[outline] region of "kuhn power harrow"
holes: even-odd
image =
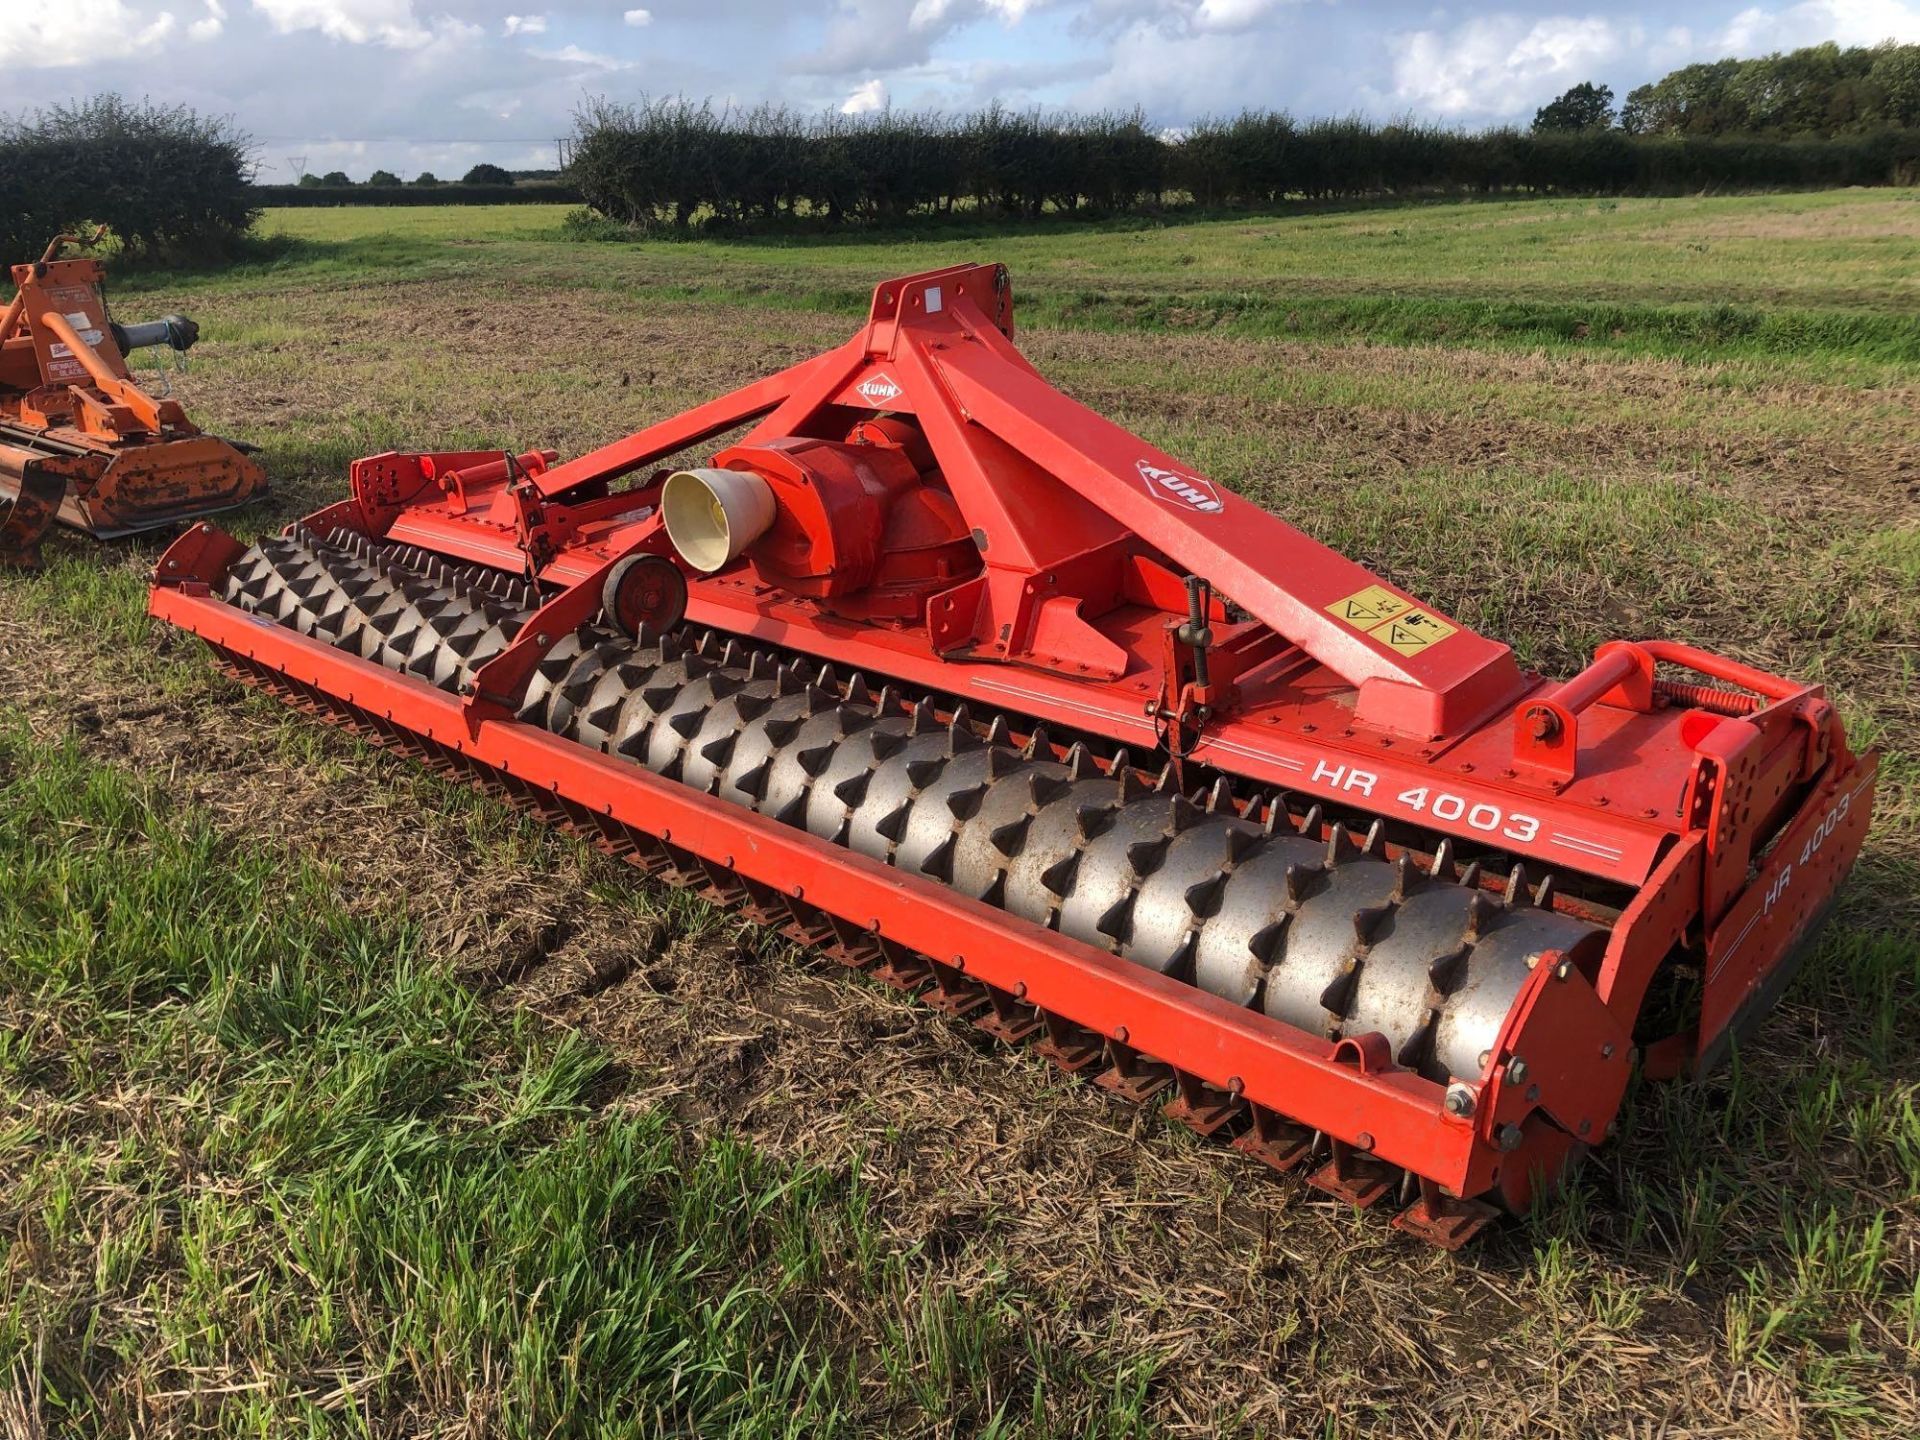
[[[0,316],[0,565],[36,566],[39,542],[57,521],[102,539],[165,527],[239,505],[267,492],[267,482],[260,466],[232,442],[199,431],[175,400],[150,395],[134,382],[125,357],[136,349],[161,346],[182,353],[196,342],[199,328],[179,314],[125,327],[109,319],[104,296],[104,267],[95,258],[57,258],[75,236],[55,237],[39,261],[12,267],[15,296]]]
[[[1674,644],[1616,643],[1561,685],[1521,672],[1510,653],[1049,388],[1014,348],[1007,272],[969,265],[882,284],[865,327],[846,345],[563,465],[546,453],[384,454],[354,465],[351,497],[252,548],[201,525],[163,556],[151,610],[203,637],[237,675],[545,813],[653,874],[691,886],[1133,1100],[1165,1096],[1173,1116],[1359,1206],[1394,1197],[1401,1226],[1449,1247],[1551,1185],[1610,1128],[1635,1061],[1663,1075],[1710,1062],[1737,1026],[1769,1005],[1862,843],[1877,761],[1853,754],[1822,691]],[[750,421],[753,428],[703,467],[616,483]]]

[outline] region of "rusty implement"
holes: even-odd
[[[37,564],[38,542],[56,521],[103,539],[179,524],[245,503],[267,491],[263,471],[238,445],[197,430],[174,400],[151,396],[134,382],[125,357],[136,349],[157,345],[182,353],[197,340],[197,327],[180,315],[125,327],[110,320],[104,300],[104,269],[97,260],[56,258],[72,237],[57,237],[39,262],[12,267],[15,295],[0,321],[0,563]]]
[[[195,526],[162,557],[150,609],[202,637],[235,675],[551,818],[652,875],[690,887],[1130,1100],[1147,1103],[1354,1206],[1393,1205],[1399,1227],[1449,1248],[1555,1185],[1610,1131],[1634,1066],[1663,1077],[1706,1066],[1775,996],[1863,842],[1878,762],[1853,752],[1822,690],[1668,641],[1613,642],[1564,683],[1522,671],[1508,650],[1052,389],[1016,351],[1007,272],[965,265],[880,285],[867,324],[845,345],[564,464],[547,453],[384,454],[354,464],[349,497],[254,547]],[[744,426],[703,464],[662,464]]]

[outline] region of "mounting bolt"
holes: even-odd
[[[545,647],[551,643],[549,635],[545,632],[537,632],[534,638],[537,645]]]
[[[1371,1152],[1375,1145],[1375,1137],[1369,1132],[1362,1131],[1355,1137],[1354,1148],[1362,1152]]]
[[[1554,967],[1553,978],[1557,981],[1567,981],[1573,972],[1571,961],[1563,960]]]
[[[1612,1058],[1616,1047],[1610,1042],[1603,1044],[1600,1051],[1602,1059],[1608,1059]]]
[[[1512,1056],[1506,1064],[1506,1077],[1509,1082],[1517,1084],[1525,1081],[1529,1068],[1524,1059],[1519,1056]]]
[[[1456,1083],[1448,1086],[1444,1100],[1444,1108],[1448,1114],[1461,1119],[1470,1118],[1474,1113],[1477,1101],[1474,1089],[1463,1083]]]
[[[1525,715],[1528,732],[1535,740],[1548,741],[1558,737],[1562,726],[1557,715],[1545,706],[1536,705],[1528,708]]]
[[[1523,1140],[1523,1135],[1519,1126],[1512,1124],[1504,1124],[1497,1129],[1494,1139],[1499,1149],[1504,1152],[1511,1152],[1519,1148]]]

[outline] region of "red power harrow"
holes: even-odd
[[[351,497],[250,549],[201,525],[163,556],[150,609],[205,639],[232,670],[310,709],[533,807],[653,874],[699,890],[1137,1102],[1163,1096],[1175,1117],[1359,1206],[1394,1197],[1400,1226],[1449,1247],[1555,1184],[1611,1126],[1636,1058],[1654,1076],[1705,1065],[1777,995],[1866,832],[1877,759],[1853,754],[1823,693],[1678,644],[1613,643],[1559,685],[1519,670],[1512,654],[1051,389],[1015,349],[1006,270],[964,265],[880,285],[867,324],[848,344],[563,465],[540,452],[373,456],[352,467]],[[708,468],[627,476],[751,422]]]

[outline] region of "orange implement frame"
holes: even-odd
[[[262,468],[233,444],[195,428],[176,401],[150,395],[134,381],[104,303],[102,264],[92,258],[57,258],[74,237],[56,236],[39,262],[12,267],[15,295],[0,318],[0,563],[37,564],[39,541],[57,520],[100,539],[160,528],[246,503],[267,490]],[[191,340],[169,333],[169,342],[182,347]]]

